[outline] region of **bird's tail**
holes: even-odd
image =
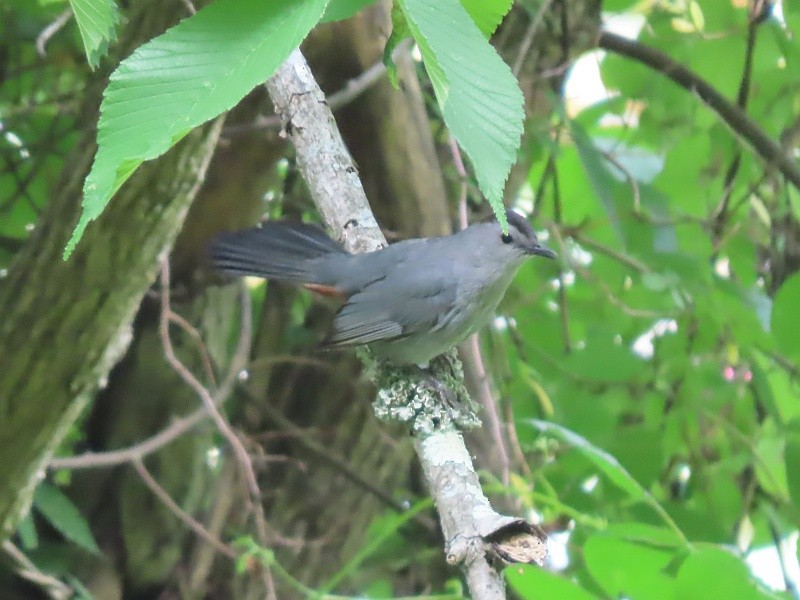
[[[316,226],[307,224],[270,221],[257,228],[237,232],[220,234],[212,243],[210,251],[212,261],[216,269],[234,275],[249,275],[307,284],[312,278],[310,262],[325,255],[346,252],[322,230]]]

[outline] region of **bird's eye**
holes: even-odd
[[[512,236],[509,234],[501,234],[501,239],[504,244],[510,244],[513,240]]]

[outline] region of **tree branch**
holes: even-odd
[[[338,236],[346,249],[352,252],[367,252],[382,246],[385,241],[374,219],[354,165],[337,128],[324,96],[313,77],[299,49],[293,53],[267,83],[267,88],[283,123],[284,134],[291,137],[296,149],[298,166],[306,181],[316,204],[326,223]],[[503,581],[486,559],[483,535],[497,530],[514,519],[503,517],[492,510],[481,490],[469,454],[460,435],[450,428],[420,431],[415,444],[425,476],[429,484],[439,512],[449,560],[464,570],[474,600],[500,600],[505,598]],[[418,395],[429,394],[434,403],[442,403],[433,392],[416,387]]]
[[[800,167],[785,151],[780,144],[768,136],[758,124],[747,115],[745,111],[728,100],[706,81],[689,69],[674,61],[665,54],[634,40],[630,40],[618,35],[605,31],[600,33],[598,40],[598,47],[628,57],[648,66],[661,73],[677,84],[698,96],[700,100],[719,115],[731,128],[735,133],[745,139],[762,159],[770,166],[777,168],[796,188],[800,190]]]
[[[131,324],[142,298],[154,279],[158,256],[171,246],[203,178],[221,129],[222,120],[217,120],[194,131],[161,160],[142,167],[117,194],[114,200],[92,225],[71,259],[63,262],[61,255],[81,200],[80,185],[91,161],[91,143],[79,143],[72,159],[66,163],[64,178],[29,242],[17,256],[0,288],[0,353],[5,360],[0,385],[0,452],[6,459],[0,462],[0,541],[14,531],[30,503],[41,470],[46,467],[53,451],[127,348],[131,338]]]

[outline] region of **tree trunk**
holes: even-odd
[[[162,159],[143,165],[116,196],[101,217],[91,224],[71,259],[63,261],[60,255],[78,217],[83,182],[93,156],[93,132],[85,137],[69,158],[56,195],[50,202],[26,248],[18,254],[0,290],[0,354],[3,358],[3,376],[0,380],[0,476],[0,538],[5,539],[15,528],[29,505],[41,471],[53,451],[95,392],[106,384],[109,371],[123,355],[131,341],[131,323],[143,296],[156,277],[159,258],[171,247],[203,177],[221,129],[221,120],[198,128]],[[133,19],[128,30],[134,35],[161,33],[166,23],[161,10],[162,16]],[[98,105],[94,97],[88,106]]]

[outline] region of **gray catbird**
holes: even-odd
[[[368,345],[376,357],[397,364],[424,364],[462,341],[490,319],[516,272],[528,256],[537,255],[554,258],[555,252],[540,244],[530,224],[516,212],[506,211],[510,232],[504,235],[497,221],[475,224],[451,236],[406,240],[373,252],[355,255],[348,253],[315,225],[269,221],[258,228],[220,235],[211,246],[212,261],[217,269],[234,275],[251,275],[297,283],[323,295],[339,297],[346,300],[334,320],[334,331],[325,344],[329,347]]]

